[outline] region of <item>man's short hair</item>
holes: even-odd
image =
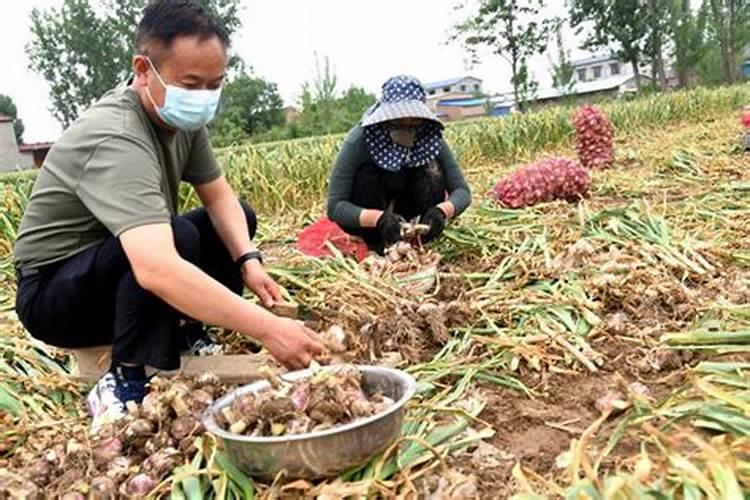
[[[225,47],[230,47],[230,41],[228,33],[207,8],[193,0],[151,0],[144,10],[143,16],[139,24],[136,40],[136,46],[138,53],[153,57],[162,52],[170,49],[176,38],[186,36],[198,36],[201,41],[217,36]]]

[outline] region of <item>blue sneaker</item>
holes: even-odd
[[[126,414],[126,404],[130,401],[141,403],[146,393],[146,386],[148,379],[144,377],[133,380],[127,380],[123,377],[121,367],[119,367],[114,371],[108,372],[101,378],[87,396],[87,409],[93,419],[92,428],[94,432],[103,425],[114,422]]]

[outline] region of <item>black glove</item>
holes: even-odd
[[[401,225],[406,222],[402,216],[389,212],[384,212],[378,220],[376,227],[380,234],[386,248],[387,247],[401,240]]]
[[[434,206],[420,217],[420,223],[430,226],[430,230],[422,239],[423,242],[428,242],[436,238],[442,233],[445,228],[446,222],[446,215],[438,206]]]

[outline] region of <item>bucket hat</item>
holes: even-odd
[[[366,111],[362,119],[362,126],[365,127],[400,118],[421,118],[437,123],[442,130],[443,125],[438,119],[434,112],[426,106],[426,92],[422,84],[417,78],[407,75],[399,75],[390,78],[383,84],[381,98],[370,108]]]

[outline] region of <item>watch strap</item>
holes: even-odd
[[[248,252],[242,255],[236,259],[235,263],[238,268],[241,268],[243,264],[249,260],[256,259],[262,264],[263,262],[262,254],[256,250],[254,251]]]

